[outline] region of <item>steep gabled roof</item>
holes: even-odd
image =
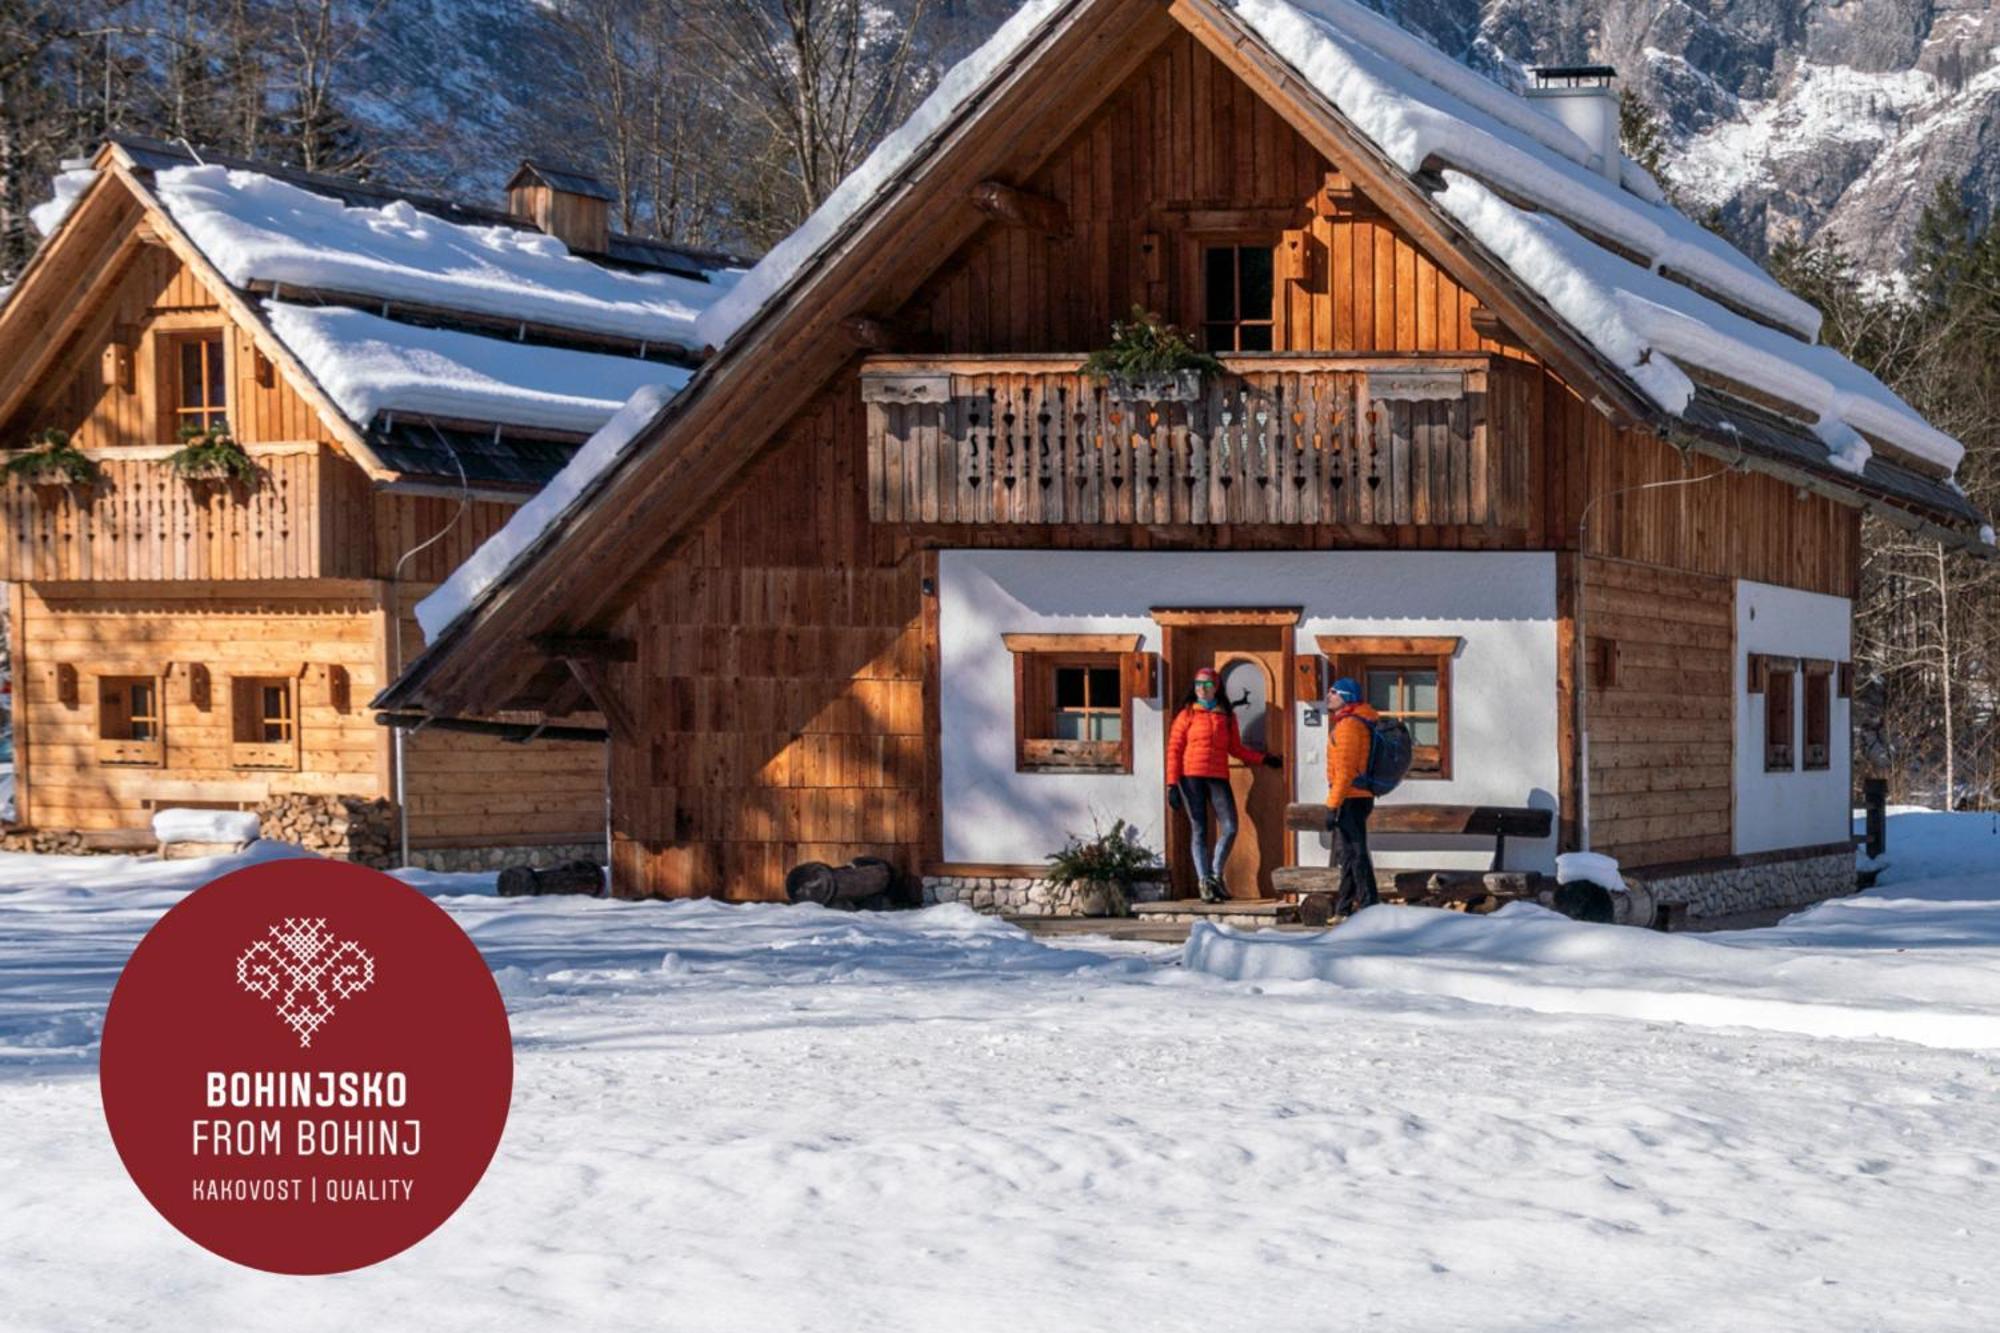
[[[623,239],[622,257],[579,257],[519,218],[457,202],[240,160],[200,161],[183,149],[145,140],[117,139],[100,154],[93,173],[66,172],[59,195],[74,205],[103,183],[131,190],[162,235],[221,297],[231,314],[261,337],[361,464],[381,479],[422,476],[514,487],[542,485],[640,387],[684,384],[700,354],[693,320],[737,275],[725,257]],[[43,217],[53,232],[21,280],[22,292],[43,281],[41,256],[56,249],[69,220],[53,207]],[[16,301],[0,308],[0,345]]]
[[[982,222],[964,202],[970,182],[1029,172],[1175,23],[1186,28],[1362,186],[1395,224],[1457,277],[1525,344],[1608,416],[1737,463],[1828,490],[1968,546],[1979,518],[1945,479],[1959,450],[1871,377],[1814,342],[1819,316],[1735,251],[1670,209],[1650,176],[1625,162],[1615,183],[1589,167],[1590,150],[1564,126],[1348,0],[1177,0],[1166,12],[1145,0],[1031,0],[799,228],[697,320],[698,332],[719,349],[681,394],[590,447],[552,488],[560,501],[523,514],[444,589],[425,617],[434,642],[380,702],[444,712],[492,708],[516,699],[539,665],[522,660],[530,634],[604,624],[657,555],[698,521],[775,426],[851,354],[836,326],[853,313],[890,312]],[[1879,435],[1907,459],[1870,458],[1861,431]],[[1765,396],[1801,409],[1804,421],[1749,406]]]

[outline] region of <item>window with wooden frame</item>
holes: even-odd
[[[224,331],[211,329],[169,335],[165,358],[166,400],[171,410],[171,420],[166,423],[170,440],[227,430],[228,396]]]
[[[158,766],[163,762],[163,692],[157,675],[109,675],[98,677],[98,724],[97,757],[100,764]]]
[[[296,770],[299,766],[299,735],[296,710],[298,682],[289,676],[237,677],[232,679],[232,733],[231,760],[233,767],[244,768]]]
[[[1014,664],[1016,767],[1021,772],[1132,772],[1131,728],[1133,667],[1139,641],[1138,635],[1065,635],[1009,634],[1003,637]]]
[[[1831,768],[1832,706],[1835,664],[1832,660],[1806,659],[1802,664],[1801,698],[1802,710],[1802,727],[1801,768],[1808,771],[1825,771]]]
[[[1330,678],[1351,677],[1361,685],[1364,700],[1386,718],[1400,718],[1410,730],[1414,750],[1409,779],[1447,780],[1452,776],[1452,664],[1463,641],[1457,636],[1347,638],[1320,635],[1317,642],[1330,663]]]
[[[1762,660],[1762,681],[1765,704],[1764,768],[1766,772],[1788,772],[1796,769],[1794,680],[1796,674],[1797,658],[1765,656]]]
[[[1270,243],[1219,241],[1201,245],[1202,322],[1203,340],[1208,350],[1215,353],[1271,351],[1275,344],[1275,247]]]

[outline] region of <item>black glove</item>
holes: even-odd
[[[1176,811],[1183,809],[1183,797],[1178,785],[1170,785],[1167,790],[1167,804]]]
[[[1274,754],[1266,754],[1261,761],[1264,768],[1275,770],[1281,769],[1283,765],[1282,757]]]

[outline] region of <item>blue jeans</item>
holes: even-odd
[[[1191,851],[1196,874],[1199,879],[1221,879],[1238,831],[1238,814],[1229,780],[1221,778],[1184,777],[1179,784],[1183,805],[1191,826]],[[1216,837],[1212,850],[1208,838],[1208,814],[1212,810],[1215,816]]]

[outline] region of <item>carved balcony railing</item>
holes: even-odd
[[[1487,405],[1493,360],[1478,355],[1347,358],[1278,354],[1230,358],[1191,401],[1124,401],[1112,386],[1082,374],[1076,357],[869,358],[861,373],[867,420],[870,517],[879,522],[919,524],[1263,524],[1525,526],[1528,503],[1527,431],[1497,424]]]

